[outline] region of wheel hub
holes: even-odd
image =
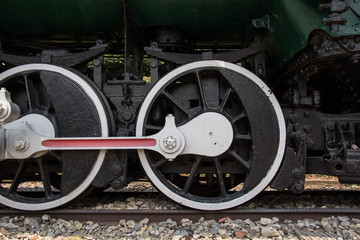
[[[164,143],[165,148],[170,149],[174,148],[175,146],[176,148],[176,139],[173,137],[171,136],[166,137],[163,141],[163,145]]]
[[[186,144],[182,154],[193,154],[211,157],[215,157],[220,155],[229,149],[233,139],[233,130],[232,126],[229,121],[226,117],[218,113],[212,112],[207,112],[200,115],[192,120],[188,123],[184,125],[179,127],[179,129],[184,135]]]
[[[0,134],[5,139],[1,139],[2,142],[6,142],[6,152],[1,153],[2,156],[4,156],[2,160],[11,158],[20,159],[24,159],[30,157],[39,157],[49,152],[45,149],[41,149],[38,151],[38,146],[37,136],[47,137],[51,138],[55,137],[55,130],[53,125],[50,120],[43,116],[39,114],[29,114],[13,122],[7,124],[3,126],[0,129],[4,128],[7,134]]]

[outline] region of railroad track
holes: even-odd
[[[199,211],[186,208],[174,210],[164,209],[91,209],[69,208],[63,208],[44,211],[23,211],[5,208],[0,210],[0,217],[6,216],[13,217],[17,216],[34,217],[40,217],[46,214],[54,218],[60,218],[66,220],[91,221],[101,224],[113,224],[118,222],[122,219],[140,221],[146,217],[152,222],[158,222],[165,221],[170,218],[174,221],[179,221],[185,217],[193,221],[197,221],[202,217],[205,219],[219,219],[227,217],[234,219],[249,219],[255,221],[263,217],[271,218],[276,217],[282,220],[288,219],[294,220],[310,218],[316,220],[326,217],[335,216],[347,216],[351,218],[360,218],[360,209],[337,209],[316,207],[314,208],[297,208],[293,209],[287,208],[279,209],[241,209],[237,208],[228,210],[218,211]],[[314,197],[315,196],[330,196],[328,197],[341,196],[352,196],[359,200],[360,196],[360,191],[325,191],[312,190],[305,191],[303,195]],[[143,193],[133,192],[105,192],[100,195],[104,197],[116,199],[116,196],[126,199],[127,198],[141,195]],[[260,199],[264,197],[271,198],[272,195],[281,194],[285,198],[293,195],[289,193],[277,193],[273,191],[264,191],[258,198]],[[100,196],[98,193],[90,196],[91,198]],[[159,193],[147,193],[154,196]]]
[[[92,209],[57,209],[37,212],[21,211],[9,209],[2,209],[0,212],[0,216],[6,216],[13,217],[17,216],[34,217],[40,217],[46,214],[53,218],[60,218],[65,220],[90,221],[96,222],[100,224],[116,224],[122,219],[129,220],[140,221],[146,217],[151,222],[161,222],[171,218],[174,221],[179,221],[184,218],[187,218],[193,221],[197,221],[202,217],[206,220],[214,219],[216,220],[227,217],[234,219],[249,219],[253,221],[259,220],[261,218],[271,218],[275,217],[281,220],[289,219],[287,220],[309,219],[320,220],[321,218],[335,216],[347,216],[351,218],[360,218],[360,210],[346,209],[254,209],[250,210],[244,209],[239,209],[218,211],[210,212],[212,211],[184,210],[157,210],[151,209],[133,210],[121,209],[117,210],[109,209],[98,210]]]
[[[81,201],[68,207],[43,211],[27,212],[5,208],[0,210],[0,223],[3,227],[0,232],[0,237],[5,236],[9,238],[23,238],[34,239],[48,237],[54,238],[59,236],[77,239],[106,239],[110,238],[115,239],[119,238],[132,239],[151,237],[162,239],[182,239],[203,238],[214,239],[218,237],[232,238],[239,234],[250,238],[257,237],[267,237],[280,236],[290,239],[297,238],[303,240],[334,240],[341,236],[345,239],[358,239],[360,232],[356,227],[360,220],[360,210],[357,203],[360,198],[360,191],[325,191],[311,190],[298,197],[286,192],[282,193],[271,191],[265,191],[245,206],[223,211],[201,211],[180,207],[176,210],[160,209],[81,209]],[[267,206],[266,199],[264,205],[256,202],[266,198],[281,199],[288,201],[297,201],[306,202],[307,198],[310,202],[304,204],[311,206],[313,199],[330,200],[335,202],[344,203],[340,208],[320,208],[321,204],[310,208],[303,207],[293,208],[281,208],[281,204],[272,208],[263,208],[259,209],[259,205]],[[157,192],[147,193],[131,192],[105,192],[98,194],[93,194],[84,199],[84,203],[92,199],[96,200],[107,198],[110,202],[114,199],[123,198],[125,203],[129,198],[138,199],[142,195],[150,201],[151,197],[163,199],[163,195]],[[86,207],[97,208],[97,204],[90,203]],[[256,208],[248,208],[252,205]]]

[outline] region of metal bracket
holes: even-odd
[[[206,54],[204,55],[202,54],[175,53],[171,52],[163,52],[162,49],[154,47],[158,45],[153,43],[151,47],[145,47],[145,51],[147,55],[152,57],[158,59],[170,62],[178,65],[182,65],[197,61],[205,60],[209,56]],[[212,59],[235,63],[241,61],[241,60],[251,56],[256,55],[264,51],[268,48],[268,42],[261,42],[260,44],[251,47],[238,50],[229,51],[217,53],[212,53]],[[205,55],[205,59],[204,58]]]
[[[318,90],[314,90],[310,95],[308,92],[308,84],[309,78],[307,75],[303,74],[298,74],[293,76],[293,80],[297,83],[298,86],[293,90],[292,103],[296,106],[318,107],[320,107],[321,100],[321,96],[319,91]]]
[[[274,30],[271,24],[270,16],[268,15],[266,15],[260,18],[254,19],[253,18],[252,23],[253,27],[258,28],[265,28],[269,30],[271,32],[275,31]]]
[[[41,55],[32,57],[33,56],[22,56],[10,54],[6,54],[0,51],[0,60],[5,62],[16,66],[25,64],[36,63],[50,63],[58,65],[71,67],[76,66],[82,63],[90,60],[94,58],[103,54],[107,50],[108,44],[102,44],[101,40],[96,41],[96,46],[92,47],[87,51],[80,52],[74,53],[69,53],[63,50],[47,50],[43,51]]]
[[[342,0],[325,0],[325,2],[319,4],[319,10],[328,9],[329,13],[328,17],[323,18],[322,23],[325,25],[330,25],[330,28],[332,32],[338,32],[339,30],[339,25],[345,25],[347,21],[345,18],[341,17],[341,13],[348,11],[349,7],[347,3]]]

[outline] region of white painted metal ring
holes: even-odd
[[[146,173],[154,185],[169,198],[183,205],[193,208],[203,210],[220,210],[234,207],[244,203],[253,198],[267,187],[277,172],[281,164],[285,152],[286,134],[286,126],[281,108],[277,100],[272,92],[261,79],[251,72],[237,65],[221,61],[209,60],[211,61],[200,61],[184,65],[172,71],[159,80],[147,95],[141,107],[138,117],[136,128],[136,136],[139,137],[143,136],[143,130],[145,118],[153,99],[163,86],[169,82],[190,71],[203,68],[222,68],[234,71],[244,76],[253,81],[268,98],[271,103],[276,114],[279,132],[279,141],[276,156],[272,165],[265,176],[260,183],[247,193],[235,199],[229,201],[217,203],[204,203],[191,200],[178,195],[172,191],[160,181],[153,171],[148,161],[144,150],[138,150],[138,154],[142,165]]]
[[[27,64],[16,67],[10,69],[1,73],[0,76],[0,84],[10,78],[27,72],[38,71],[45,71],[54,72],[63,75],[77,84],[93,102],[98,114],[100,122],[102,137],[107,137],[109,132],[107,115],[102,102],[95,91],[86,80],[74,72],[58,66],[47,64]],[[80,185],[66,195],[58,199],[52,201],[41,203],[25,203],[12,200],[0,195],[0,203],[13,208],[24,210],[30,210],[34,211],[50,209],[63,205],[74,199],[87,189],[100,169],[105,157],[106,150],[100,150],[97,159],[87,177]]]

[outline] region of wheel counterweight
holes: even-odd
[[[141,107],[137,123],[136,133],[137,137],[146,136],[159,132],[164,125],[164,116],[171,114],[175,115],[176,126],[180,128],[193,119],[206,112],[214,112],[225,117],[224,124],[230,123],[233,130],[232,144],[225,152],[218,156],[212,157],[206,157],[201,154],[187,154],[181,155],[170,161],[150,150],[138,150],[139,157],[142,165],[149,178],[157,188],[170,198],[179,203],[189,207],[204,210],[218,210],[230,208],[241,204],[253,198],[267,186],[275,175],[281,164],[284,152],[286,139],[285,130],[285,124],[280,106],[269,88],[256,76],[247,70],[237,65],[219,61],[201,61],[182,66],[169,73],[156,83],[145,99]],[[199,141],[205,136],[198,136]],[[206,120],[211,124],[211,119]]]
[[[0,85],[7,88],[12,95],[12,100],[20,107],[22,119],[29,119],[28,123],[33,130],[41,128],[39,121],[31,119],[35,116],[52,125],[54,137],[108,137],[108,124],[107,113],[102,99],[93,85],[82,75],[60,67],[48,64],[28,64],[10,69],[0,74]],[[27,159],[8,159],[0,162],[1,183],[0,188],[0,203],[15,208],[25,210],[42,210],[54,208],[69,202],[78,196],[88,188],[98,172],[105,157],[105,150],[98,151],[50,151],[44,154],[34,155]],[[32,191],[36,190],[37,194],[28,191],[30,186],[35,186]]]

